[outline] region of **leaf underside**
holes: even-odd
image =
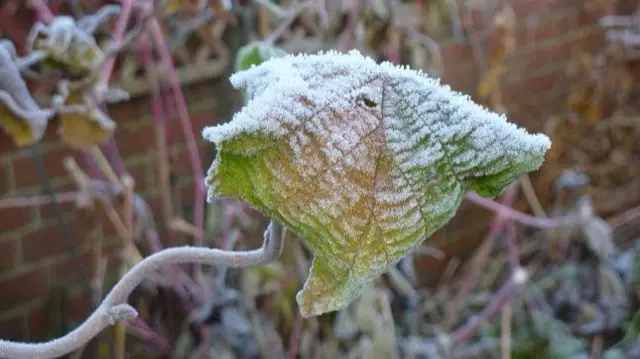
[[[115,128],[115,122],[97,107],[88,107],[85,111],[75,112],[71,112],[60,115],[61,121],[60,130],[60,134],[63,140],[69,145],[75,148],[82,149],[87,149],[105,142],[112,134]],[[66,105],[85,105],[86,103],[82,94],[73,92],[66,100]]]
[[[454,215],[466,191],[473,189],[483,196],[496,196],[520,174],[538,169],[551,142],[545,135],[532,135],[510,123],[502,116],[489,112],[422,73],[384,63],[380,65],[352,50],[349,54],[325,53],[277,58],[232,76],[231,82],[248,96],[249,102],[230,122],[205,129],[203,135],[217,146],[217,155],[206,179],[210,198],[221,196],[242,200],[285,225],[307,240],[315,255],[309,278],[297,297],[303,316],[317,315],[342,308],[356,297],[363,287],[420,244]]]

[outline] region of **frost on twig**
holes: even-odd
[[[112,289],[97,309],[90,315],[88,319],[75,329],[64,336],[44,343],[25,343],[0,340],[0,358],[36,358],[40,359],[60,357],[81,347],[107,327],[120,320],[128,320],[137,316],[136,310],[125,302],[131,293],[143,280],[156,271],[167,266],[178,264],[198,264],[219,265],[237,268],[244,268],[256,265],[262,265],[276,259],[283,250],[283,226],[272,220],[268,229],[265,233],[263,245],[258,249],[246,251],[229,251],[199,247],[178,247],[166,249],[155,253],[139,262],[128,271]]]
[[[16,145],[20,146],[30,144],[36,142],[41,139],[45,131],[49,118],[53,115],[53,111],[41,109],[29,92],[26,83],[21,77],[20,70],[16,64],[19,60],[16,54],[14,45],[8,40],[2,40],[0,43],[0,124],[13,139]]]
[[[224,196],[243,200],[292,229],[308,241],[315,255],[310,275],[297,298],[303,316],[316,315],[342,308],[356,297],[364,286],[421,243],[453,216],[466,192],[471,189],[483,196],[496,196],[520,174],[535,170],[542,164],[551,141],[542,134],[532,135],[508,122],[505,117],[488,111],[424,74],[387,63],[379,64],[355,51],[345,54],[333,52],[275,58],[232,76],[231,83],[242,90],[250,101],[230,122],[205,129],[203,135],[216,144],[218,152],[207,178],[209,197]]]

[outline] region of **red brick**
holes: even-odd
[[[72,256],[68,259],[60,263],[53,265],[50,269],[50,279],[51,283],[64,284],[62,285],[76,284],[80,284],[79,281],[85,278],[81,271],[83,271],[88,276],[89,280],[93,280],[95,273],[95,257],[93,251],[89,250],[86,250],[78,254],[80,255],[77,259]]]
[[[44,258],[56,256],[69,252],[62,229],[59,225],[57,221],[52,221],[31,231],[23,236],[21,240],[22,244],[22,256],[23,262],[28,263],[36,262]],[[86,235],[83,221],[74,218],[66,221],[73,236],[68,240],[73,240],[72,246],[79,249],[84,247],[90,238]]]
[[[147,121],[145,118],[150,112],[148,108],[148,96],[135,97],[131,101],[122,102],[108,106],[108,113],[111,117],[118,125],[116,129],[116,133],[122,129],[124,123],[129,123],[139,121]]]
[[[461,62],[466,63],[473,59],[472,49],[470,44],[466,43],[456,42],[449,42],[441,45],[440,50],[443,62],[446,67],[451,67],[451,65],[457,65],[461,63]]]
[[[191,158],[188,149],[183,145],[179,146],[175,146],[169,149],[169,168],[171,175],[178,176],[189,176],[193,175],[191,163]]]
[[[109,218],[105,216],[102,222],[103,234],[106,236],[118,235],[118,233],[115,228],[115,227]]]
[[[547,17],[542,13],[530,18],[526,23],[516,29],[516,42],[518,46],[523,46],[529,44],[533,44],[552,39],[559,36],[564,36],[567,32],[576,30],[576,20],[578,15],[578,11],[573,9],[561,9],[553,13],[552,17]]]
[[[534,96],[539,94],[548,92],[555,89],[556,85],[560,84],[564,74],[560,72],[553,72],[551,73],[537,76],[530,78],[522,79],[503,85],[502,92],[502,99],[506,105],[513,105],[528,102]]]
[[[8,163],[0,162],[0,198],[5,196],[12,190],[12,186],[10,180],[10,167]],[[2,141],[1,137],[0,141]]]
[[[102,254],[103,258],[108,258],[108,264],[109,268],[114,269],[119,268],[120,264],[120,254],[122,253],[123,245],[121,242],[117,241],[116,242],[110,243],[105,244],[102,250]]]
[[[565,62],[571,58],[572,48],[571,42],[560,42],[562,43],[555,44],[547,48],[541,49],[536,49],[534,52],[522,55],[522,69],[527,73],[533,72],[547,65],[556,63]]]
[[[0,280],[0,305],[0,312],[5,311],[17,305],[25,303],[39,298],[46,294],[47,290],[46,274],[43,268],[37,268],[29,271],[20,273],[8,278]]]
[[[11,240],[4,240],[0,241],[0,273],[11,268],[15,263],[17,244],[16,240],[9,239]]]
[[[525,91],[527,91],[527,93],[532,95],[548,91],[554,88],[555,85],[559,78],[558,74],[553,73],[535,77],[527,80],[524,84]]]
[[[593,31],[589,32],[586,32],[581,36],[573,40],[572,45],[574,48],[579,49],[586,51],[593,52],[597,51],[603,48],[606,44],[605,35],[604,31]]]
[[[180,195],[182,202],[181,204],[184,206],[187,205],[191,205],[194,203],[195,195],[195,186],[194,182],[187,182],[189,183],[184,183],[180,184]],[[204,194],[206,197],[206,188],[205,190],[205,194]]]
[[[155,136],[156,136],[151,119],[145,120],[145,125],[132,130],[126,130],[116,131],[114,138],[118,147],[121,156],[126,157],[135,154],[141,154],[152,150],[156,148]]]
[[[91,314],[92,310],[92,306],[90,294],[83,291],[82,293],[74,295],[69,299],[69,304],[65,309],[65,317],[70,321],[78,321],[83,320]]]
[[[559,11],[563,9],[572,7],[571,0],[511,0],[509,3],[512,7],[517,18],[521,18],[536,14],[546,14]]]
[[[445,73],[443,74],[442,83],[449,85],[452,89],[469,94],[473,94],[476,92],[476,88],[478,84],[478,73],[476,68],[470,68],[462,72],[453,72],[455,71],[445,67]]]
[[[134,191],[138,191],[142,189],[147,188],[149,184],[148,167],[148,163],[140,163],[142,164],[131,165],[127,165],[126,170],[128,174],[132,176],[135,182]]]
[[[33,210],[29,207],[15,207],[13,208],[0,208],[0,234],[14,230],[24,226],[32,222],[33,218]]]
[[[0,153],[6,153],[12,151],[16,149],[15,145],[12,139],[9,135],[9,134],[5,132],[3,128],[0,128]]]
[[[52,332],[54,324],[59,318],[54,317],[59,314],[57,310],[52,310],[46,307],[46,303],[36,308],[33,308],[30,312],[25,315],[25,319],[27,328],[26,333],[27,334],[25,340],[34,341],[44,341],[52,339],[56,335]]]
[[[158,219],[161,219],[164,212],[164,202],[162,197],[160,193],[149,196],[145,196],[145,200],[147,204],[151,209],[157,226],[162,226],[164,222]]]
[[[12,164],[15,180],[15,186],[19,188],[24,188],[37,186],[41,185],[41,180],[38,175],[35,160],[30,156],[28,152],[23,153],[25,154],[15,157]],[[58,177],[67,177],[67,173],[64,167],[64,159],[68,156],[73,156],[80,165],[83,163],[79,152],[67,147],[58,147],[44,152],[44,156],[45,166],[47,170],[47,174],[50,179]]]
[[[45,221],[54,219],[56,211],[54,211],[54,204],[50,203],[39,205],[40,220]],[[57,212],[64,214],[72,213],[76,210],[77,206],[75,201],[58,201],[57,206]],[[63,188],[59,188],[56,192],[67,192],[67,189],[72,189],[72,185],[69,184]]]
[[[24,323],[23,316],[19,315],[8,319],[0,320],[0,338],[5,340],[20,341],[25,340],[23,327]]]
[[[195,139],[199,142],[204,140],[202,137],[202,130],[206,127],[214,125],[217,121],[214,109],[195,114],[190,114],[191,122],[192,127]]]

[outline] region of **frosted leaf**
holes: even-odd
[[[317,315],[342,308],[356,297],[363,287],[420,244],[454,215],[465,193],[472,188],[483,196],[496,196],[520,174],[535,170],[540,166],[551,143],[546,136],[527,132],[506,121],[505,117],[488,111],[424,74],[387,63],[378,64],[354,50],[345,55],[334,52],[276,58],[231,76],[231,84],[249,94],[249,102],[230,122],[205,129],[203,135],[217,146],[217,154],[206,180],[210,197],[223,196],[242,200],[279,221],[307,240],[315,255],[311,273],[297,299],[303,316]]]
[[[285,51],[271,44],[259,41],[255,41],[245,45],[238,50],[234,67],[236,71],[246,70],[255,65],[258,65],[269,59],[286,55]]]
[[[19,146],[31,144],[40,140],[44,134],[48,121],[53,115],[53,111],[41,109],[30,93],[25,82],[22,78],[18,66],[16,65],[17,57],[14,45],[8,40],[2,40],[0,43],[0,125],[12,138],[15,144]]]
[[[69,16],[55,16],[50,24],[46,25],[39,23],[35,23],[28,37],[27,51],[40,51],[47,55],[42,62],[42,67],[58,69],[61,65],[66,70],[76,74],[88,75],[93,73],[101,65],[104,55],[92,34],[79,27],[75,20]],[[89,30],[98,25],[86,18],[79,23]]]

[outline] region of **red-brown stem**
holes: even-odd
[[[340,47],[342,51],[348,51],[354,47],[355,39],[356,34],[355,31],[357,20],[358,13],[362,4],[362,0],[355,0],[352,7],[349,12],[348,16],[347,25],[345,29],[342,34],[343,38],[342,44]]]
[[[121,10],[117,19],[111,42],[111,46],[115,46],[121,42],[124,36],[132,11],[132,0],[121,0]],[[109,81],[115,64],[116,56],[110,56],[105,62],[101,71],[98,83],[99,85],[106,86]]]
[[[474,192],[468,192],[466,198],[474,203],[492,211],[496,212],[506,217],[525,225],[537,228],[545,229],[574,225],[581,219],[577,216],[568,216],[552,218],[541,218],[532,216],[518,211],[508,206],[503,205],[487,198],[482,197]]]
[[[180,82],[168,48],[166,46],[164,37],[157,19],[151,18],[148,24],[150,31],[160,55],[163,64],[167,71],[167,75],[172,89],[172,93],[175,99],[179,119],[184,133],[188,151],[194,176],[195,195],[194,202],[194,224],[198,231],[195,237],[195,246],[203,246],[205,192],[204,183],[204,175],[200,157],[194,136],[192,127],[185,99],[180,87]],[[202,274],[200,265],[194,265],[194,277],[202,283]]]
[[[137,337],[142,339],[146,341],[154,343],[160,350],[163,354],[167,354],[171,353],[172,348],[170,343],[165,337],[151,329],[142,318],[138,317],[127,322],[127,327],[129,331]]]
[[[517,235],[515,223],[512,221],[508,221],[506,224],[506,239],[508,251],[509,261],[512,270],[520,266],[519,257],[519,252],[517,244]]]
[[[31,6],[36,12],[39,20],[45,23],[50,23],[54,16],[53,12],[51,10],[43,0],[28,0]]]
[[[516,292],[517,286],[514,282],[510,280],[495,294],[487,305],[480,314],[472,317],[462,326],[455,331],[450,335],[451,345],[454,346],[465,342],[475,335],[480,326],[486,323],[488,319],[500,310],[512,297]]]
[[[289,346],[287,356],[288,359],[293,359],[297,358],[298,347],[302,329],[303,319],[299,311],[296,316],[290,336],[289,342]]]
[[[160,79],[153,75],[153,62],[147,40],[142,40],[138,52],[147,73],[154,78],[149,78],[151,90],[151,95],[150,106],[153,119],[155,123],[156,138],[158,169],[158,182],[163,199],[163,209],[165,220],[167,223],[173,218],[172,211],[173,207],[170,188],[169,167],[166,130],[167,130],[165,114],[163,110],[164,106],[163,99],[160,90]],[[170,228],[167,228],[169,232],[174,233]]]

